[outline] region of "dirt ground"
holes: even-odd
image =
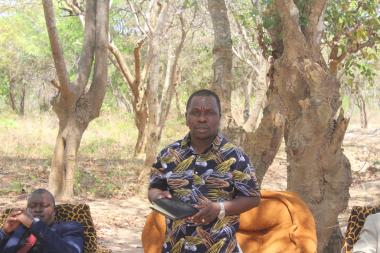
[[[72,202],[84,202],[89,204],[101,244],[115,252],[132,252],[136,253],[143,252],[141,245],[140,238],[142,229],[146,215],[150,212],[149,205],[145,197],[144,191],[145,185],[138,185],[136,176],[132,181],[126,181],[141,190],[139,193],[125,195],[118,197],[107,198],[91,197],[75,197]],[[344,232],[351,207],[355,205],[372,205],[380,202],[380,128],[364,129],[352,128],[346,132],[344,143],[344,150],[350,161],[353,173],[353,182],[350,191],[351,196],[348,209],[339,216],[340,226]],[[283,147],[282,147],[275,161],[270,168],[264,180],[262,187],[264,189],[279,190],[286,190],[286,158]],[[0,210],[10,206],[17,206],[21,207],[25,205],[26,198],[26,194],[9,193],[0,195]],[[9,170],[9,163],[14,162],[14,158],[10,159],[0,156],[0,170],[1,182],[0,189],[8,185],[15,172]],[[28,168],[34,172],[42,170],[40,166],[30,166],[30,161],[20,159],[17,167],[21,166],[23,169],[16,172],[29,174],[24,169]],[[31,185],[31,187],[47,187],[47,174],[42,172],[43,176],[37,185]]]

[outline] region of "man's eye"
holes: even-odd
[[[198,117],[202,114],[201,113],[200,111],[192,111],[191,110],[190,115],[197,117]]]
[[[216,112],[214,111],[206,111],[205,114],[207,116],[215,116],[216,114]]]

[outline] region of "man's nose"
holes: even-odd
[[[205,112],[201,112],[198,118],[198,121],[203,122],[207,120],[207,118]]]

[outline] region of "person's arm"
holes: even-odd
[[[35,235],[42,244],[44,248],[45,246],[50,252],[61,253],[82,253],[84,245],[84,234],[82,225],[76,222],[68,222],[59,224],[56,231],[54,231],[47,226],[43,221],[33,221],[33,222],[30,228],[31,233]]]
[[[21,223],[13,218],[18,215],[23,212],[21,211],[23,210],[13,210],[9,215],[5,221],[2,229],[0,229],[0,248],[1,250],[4,245],[9,238],[9,236],[13,233],[14,229],[15,231],[20,224]]]
[[[84,234],[82,225],[76,222],[68,222],[57,225],[57,229],[53,230],[41,220],[32,219],[31,215],[27,212],[24,212],[19,215],[13,218],[17,220],[25,226],[32,234],[36,236],[41,243],[43,248],[49,249],[49,251],[57,253],[83,253],[84,238]]]
[[[352,252],[355,253],[376,253],[377,251],[376,247],[377,248],[379,237],[379,231],[376,231],[376,222],[380,222],[380,213],[376,215],[369,215],[366,220],[360,233],[360,236],[358,241],[354,244]],[[376,219],[377,216],[377,221]]]
[[[152,170],[150,176],[150,180],[148,194],[148,200],[151,202],[157,199],[162,198],[172,198],[172,196],[168,190],[168,187],[167,182],[164,176],[163,167],[161,163],[160,157],[164,151],[161,151],[161,152],[155,163],[152,166]]]
[[[224,201],[225,215],[238,215],[248,210],[257,206],[260,202],[260,196],[255,196],[249,197],[237,196],[236,198],[229,201]],[[201,210],[191,218],[193,221],[200,224],[203,223],[207,224],[211,222],[217,218],[219,214],[221,208],[219,202],[213,202],[209,201],[194,206]]]
[[[3,229],[0,229],[0,250],[2,250],[2,249],[9,238],[9,236],[5,233]]]

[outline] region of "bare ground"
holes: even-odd
[[[104,197],[95,194],[80,192],[80,197],[76,197],[70,202],[85,202],[89,204],[101,244],[115,252],[132,252],[137,253],[142,252],[140,237],[146,215],[150,212],[148,203],[145,197],[146,185],[138,181],[138,162],[126,160],[113,161],[105,159],[101,160],[87,159],[82,158],[79,162],[79,168],[100,169],[107,172],[107,168],[114,168],[116,164],[132,173],[121,174],[116,178],[123,181],[125,187],[117,190],[123,194],[118,194],[108,197],[106,192]],[[369,205],[378,204],[380,199],[380,128],[376,129],[352,129],[347,131],[344,142],[345,153],[350,160],[353,173],[353,181],[350,191],[349,208],[339,216],[341,229],[344,231],[351,207],[355,205]],[[50,161],[46,159],[38,159],[19,157],[0,156],[0,210],[10,206],[24,207],[26,199],[26,192],[35,187],[47,187],[48,170]],[[264,180],[262,188],[276,190],[286,190],[286,156],[282,147],[275,161],[270,168]],[[80,186],[86,188],[85,179]]]

